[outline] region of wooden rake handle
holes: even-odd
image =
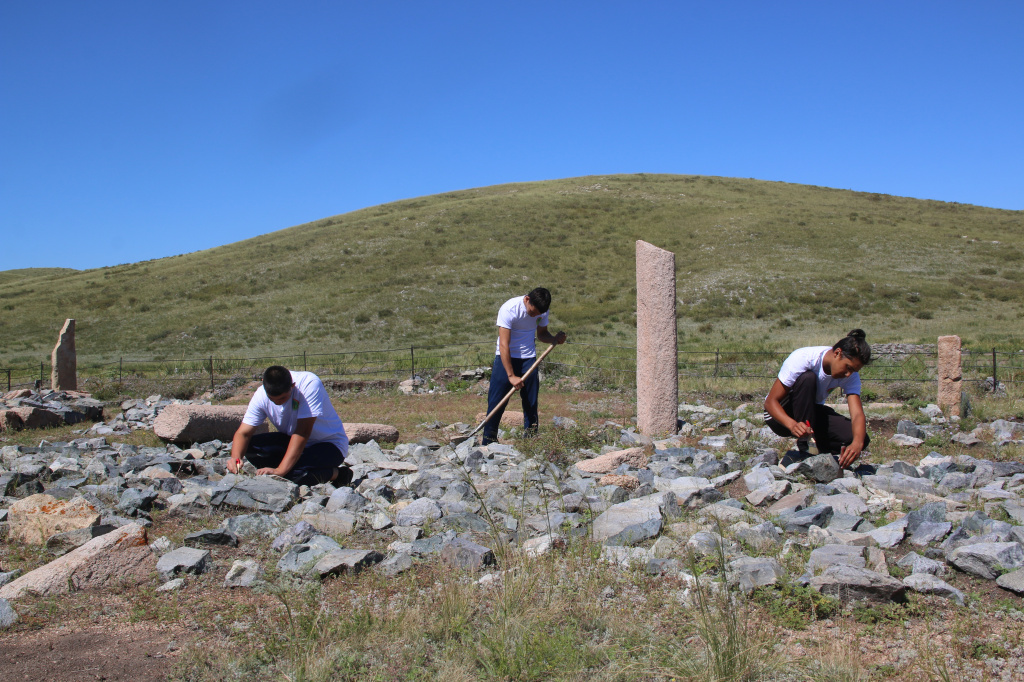
[[[511,397],[515,393],[517,389],[513,387],[491,411],[487,414],[483,420],[467,437],[470,438],[476,434],[498,410],[502,408]],[[546,357],[558,344],[553,344],[548,347],[526,372],[520,377],[524,380],[532,374]]]

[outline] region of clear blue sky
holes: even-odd
[[[99,267],[196,251],[355,209],[404,198],[492,184],[596,174],[647,172],[750,177],[1024,210],[1024,2],[990,2],[541,2],[374,2],[26,1],[0,2],[0,267]]]

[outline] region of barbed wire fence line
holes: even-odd
[[[269,364],[314,372],[327,382],[343,387],[394,384],[408,378],[448,381],[458,379],[461,371],[491,368],[494,355],[494,340],[456,344],[338,352],[311,352],[239,358],[210,356],[190,359],[143,359],[123,357],[116,361],[92,362],[80,356],[77,369],[82,383],[116,383],[120,389],[129,382],[143,378],[161,382],[188,384],[200,390],[205,386],[211,389],[230,379],[255,380]],[[546,360],[543,373],[549,378],[574,377],[591,387],[636,387],[636,346],[569,342]],[[789,351],[693,349],[677,351],[677,367],[681,381],[697,379],[719,382],[752,379],[772,380]],[[922,383],[937,381],[937,351],[884,352],[860,372],[864,384],[901,382]],[[961,358],[964,383],[994,381],[1006,385],[1024,383],[1024,353],[993,350],[964,349]],[[49,385],[50,365],[45,360],[37,366],[0,368],[0,384],[8,389]]]

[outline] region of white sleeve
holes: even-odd
[[[844,393],[848,395],[861,395],[861,381],[859,375],[859,373],[855,372],[846,380],[847,382],[843,389]]]
[[[813,367],[808,365],[807,359],[807,355],[802,349],[798,349],[790,354],[784,362],[779,372],[778,378],[781,383],[788,388],[793,386],[798,377],[809,369],[813,369]]]
[[[322,382],[317,378],[308,383],[305,390],[302,394],[304,399],[300,405],[297,415],[298,419],[313,417],[319,417],[323,415],[323,403],[326,393]]]
[[[537,327],[547,327],[549,323],[548,315],[547,311],[538,318],[538,322]]]
[[[510,307],[504,304],[503,304],[498,313],[496,324],[496,326],[511,329],[513,321]]]
[[[264,387],[260,386],[250,400],[245,414],[241,423],[256,427],[262,425],[268,416],[263,402],[266,400]]]

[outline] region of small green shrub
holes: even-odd
[[[840,603],[837,599],[820,593],[810,587],[803,587],[790,582],[784,582],[772,587],[763,587],[753,591],[752,599],[768,610],[777,624],[785,628],[801,630],[806,629],[813,620],[828,618],[839,611]]]

